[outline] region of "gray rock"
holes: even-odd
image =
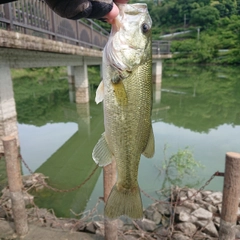
[[[222,211],[222,204],[218,204],[217,207],[220,214]]]
[[[180,198],[179,196],[179,201],[181,201],[182,202],[187,200],[189,198],[186,196],[181,196]]]
[[[218,210],[218,208],[209,203],[199,199],[200,200],[196,200],[197,203],[203,208],[204,208],[209,211],[213,213],[216,213]]]
[[[212,191],[207,190],[203,190],[202,192],[201,190],[201,193],[203,197],[203,198],[208,197],[211,193],[212,195]]]
[[[154,234],[155,232],[157,236],[160,237],[167,237],[168,235],[168,231],[165,227],[161,226],[157,228],[154,230]]]
[[[68,230],[77,231],[84,231],[85,227],[86,227],[86,223],[82,222],[83,221],[79,221],[64,219],[51,219],[47,221],[46,226],[51,226],[53,228]]]
[[[0,206],[0,218],[3,218],[4,219],[6,214],[5,213],[4,209]]]
[[[100,221],[94,221],[93,224],[94,224],[96,229],[99,230],[99,229],[102,230],[104,229],[104,223]]]
[[[123,228],[122,226],[122,231],[125,232],[131,230],[135,230],[136,229],[134,225],[132,224],[124,224]]]
[[[155,224],[159,224],[160,223],[162,219],[162,215],[157,211],[154,211],[153,215],[152,216],[152,221],[156,222],[155,223]]]
[[[183,222],[185,223],[180,223],[176,225],[175,226],[175,230],[179,230],[180,231],[186,235],[192,237],[195,232],[197,231],[197,227],[192,223],[188,222]]]
[[[189,213],[193,212],[192,211],[191,209],[184,206],[177,206],[175,209],[175,214],[180,214],[180,212],[184,212],[182,211]]]
[[[161,222],[164,227],[168,227],[170,223],[170,218],[165,216],[162,216],[162,221]]]
[[[160,223],[162,219],[162,215],[156,210],[146,209],[144,212],[144,214],[146,218],[155,222],[155,224],[159,224]]]
[[[85,230],[86,231],[92,233],[94,233],[95,235],[97,227],[96,226],[93,222],[88,222],[90,223],[87,223]]]
[[[176,187],[175,188],[173,192],[174,199],[175,201],[178,197],[178,199],[184,198],[187,198],[187,189]]]
[[[156,226],[155,222],[152,221],[148,219],[144,218],[143,220],[137,220],[136,222],[137,224],[143,231],[150,232],[154,231],[155,228],[156,230]]]
[[[214,217],[213,220],[214,223],[219,229],[220,225],[220,221],[221,221],[220,217]]]
[[[196,210],[191,213],[191,215],[199,219],[200,220],[204,220],[211,219],[213,215],[212,213],[207,210],[204,209],[204,208],[200,208]]]
[[[0,219],[0,239],[5,240],[9,240],[18,239],[18,237],[16,233],[14,232],[15,226],[14,228],[14,223],[12,222],[10,222]]]
[[[205,233],[201,232],[199,232],[194,236],[194,240],[218,240],[220,239],[216,238],[211,237]]]
[[[96,236],[99,235],[99,239],[100,238],[105,236],[104,231],[103,229],[97,229],[96,232]],[[97,239],[98,239],[98,238],[97,237]]]
[[[38,213],[37,213],[39,218],[54,219],[55,219],[54,215],[50,213],[47,209],[41,208],[39,210],[38,208]]]
[[[235,237],[236,239],[240,239],[240,225],[236,225],[235,228],[236,234],[235,232]]]
[[[118,230],[119,229],[122,229],[124,225],[124,222],[120,219],[115,219],[117,220],[114,220],[116,225],[117,225]]]
[[[135,235],[137,236],[131,235],[124,235],[123,237],[119,236],[118,239],[119,240],[135,240],[139,239],[139,236]]]
[[[23,192],[23,198],[25,202],[25,205],[32,204],[33,204],[34,200],[34,197],[28,193],[27,192]]]
[[[195,199],[199,199],[197,200],[202,199],[202,195],[199,191],[198,193],[197,190],[193,189],[188,189],[187,194],[188,198]]]
[[[213,213],[217,213],[218,212],[218,208],[212,205],[209,205],[207,208],[207,210]]]
[[[150,219],[151,219],[154,211],[153,209],[147,208],[144,212],[144,214],[145,218]]]
[[[78,224],[73,225],[70,229],[73,230],[74,229],[76,231],[84,231],[86,227],[86,223],[79,221]]]
[[[119,218],[123,223],[124,224],[132,224],[132,219],[131,219],[127,216],[122,216]],[[151,208],[151,205],[150,206]]]
[[[194,203],[190,200],[186,200],[188,201],[184,201],[182,204],[182,206],[184,206],[193,210],[195,210],[199,208],[200,207],[199,204]]]
[[[212,204],[212,199],[211,198],[207,196],[207,197],[204,198],[204,202],[205,201],[209,203]]]
[[[152,206],[157,209],[159,213],[163,214],[161,215],[167,215],[168,217],[171,213],[170,208],[171,210],[170,204],[166,203],[159,203],[161,202],[158,203]]]
[[[191,216],[190,213],[186,212],[187,211],[183,211],[181,212],[180,212],[179,216],[179,220],[183,222],[191,221],[190,220]]]
[[[211,194],[207,196],[205,200],[208,202],[212,202],[215,206],[216,205],[222,202],[222,192],[214,192]]]
[[[171,240],[192,240],[187,236],[183,235],[182,233],[175,233],[171,238]]]
[[[93,222],[96,228],[96,233],[95,231],[96,235],[99,235],[100,237],[105,236],[104,228],[105,230],[104,223],[101,221],[95,221]]]
[[[197,225],[204,228],[202,231],[209,235],[213,237],[218,237],[218,232],[213,222],[214,221],[209,220],[211,221],[207,220],[203,220],[201,221],[197,221],[196,224]]]
[[[183,211],[181,212],[180,212],[179,216],[179,220],[183,222],[193,222],[193,223],[197,221],[198,219],[194,216],[188,213],[188,212]]]

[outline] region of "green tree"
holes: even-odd
[[[220,15],[220,17],[227,17],[225,16],[229,17],[233,14],[236,14],[237,12],[237,2],[234,0],[221,0],[215,4],[214,5],[215,8],[219,11]]]
[[[191,23],[202,27],[204,28],[208,27],[212,25],[215,25],[216,23],[219,18],[219,12],[214,7],[210,6],[204,6],[204,7],[193,10],[191,16]]]
[[[193,52],[193,59],[198,59],[196,60],[200,63],[204,63],[209,62],[213,59],[218,55],[218,40],[214,37],[212,37],[206,34],[202,34],[199,41],[198,39],[196,42],[196,46]]]
[[[175,8],[175,4],[172,2],[173,3],[165,4],[159,7],[154,9],[153,12],[155,19],[157,19],[159,20],[159,24],[160,26],[164,24],[167,25],[177,24],[177,23],[181,22],[180,17],[179,17],[177,9]]]
[[[240,15],[240,0],[237,0],[236,14]]]
[[[232,31],[236,40],[236,47],[240,49],[240,19],[234,18],[233,17],[234,21],[230,24],[229,24],[228,28]]]

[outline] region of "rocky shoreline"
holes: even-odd
[[[183,240],[218,239],[220,222],[220,218],[222,203],[222,192],[198,191],[194,189],[174,187],[172,190],[168,201],[160,201],[152,204],[144,210],[144,218],[141,220],[132,220],[126,217],[122,217],[114,221],[118,229],[118,239],[128,239],[132,240],[137,239]],[[28,221],[42,227],[48,227],[61,229],[65,231],[70,231],[83,232],[95,235],[95,239],[104,239],[105,218],[99,215],[98,220],[93,220],[92,216],[86,216],[81,219],[68,219],[58,218],[52,213],[45,209],[40,209],[34,206],[33,197],[26,192],[24,197],[27,204],[32,204],[33,208],[27,209],[28,217]],[[8,221],[13,221],[11,209],[11,202],[9,196],[8,188],[5,188],[0,199],[0,219],[5,219]],[[238,219],[236,227],[236,239],[240,239],[240,222]],[[29,186],[30,179],[25,179],[24,183]],[[32,177],[32,181],[36,185],[37,180]],[[238,214],[240,218],[240,210]]]

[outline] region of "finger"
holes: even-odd
[[[127,0],[115,0],[114,2],[122,4],[125,4],[129,1]]]
[[[113,3],[113,7],[111,11],[106,15],[104,16],[104,20],[105,18],[107,22],[111,24],[112,22],[113,24],[113,20],[118,16],[119,12],[119,10],[115,3]]]

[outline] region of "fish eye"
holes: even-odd
[[[144,34],[148,32],[150,29],[149,25],[145,23],[144,22],[141,26],[141,29]]]

